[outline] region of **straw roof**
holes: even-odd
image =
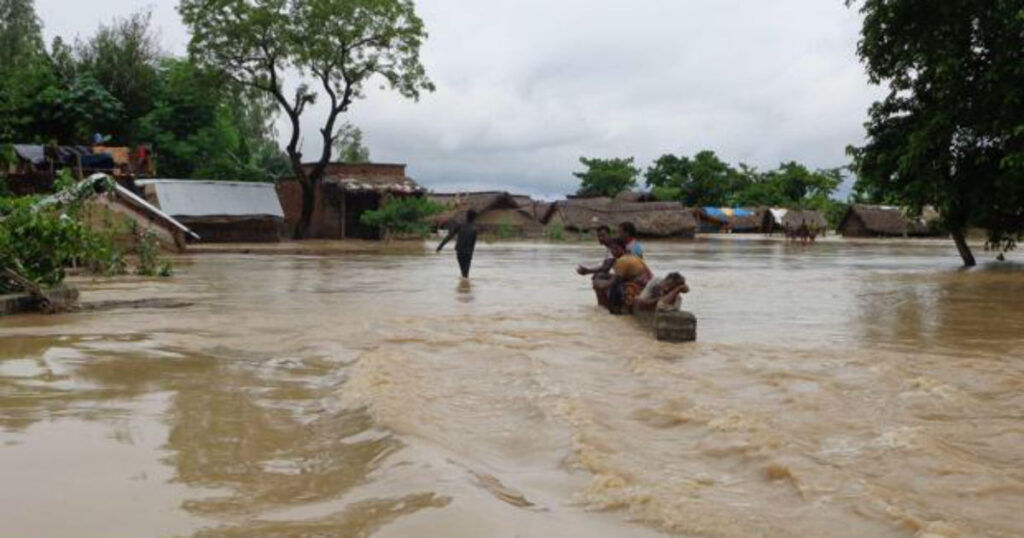
[[[844,230],[850,218],[859,218],[869,232],[880,235],[900,236],[909,235],[926,235],[932,233],[934,223],[938,220],[939,216],[936,210],[929,206],[924,208],[919,218],[909,218],[905,209],[893,206],[854,204],[846,213],[838,226],[839,230]]]
[[[456,218],[460,218],[462,214],[471,209],[479,214],[493,209],[514,209],[536,221],[533,211],[525,209],[520,205],[523,196],[514,196],[504,191],[487,191],[485,192],[457,193],[431,193],[427,195],[428,199],[446,206],[448,209],[437,215],[432,219],[435,224],[441,226]]]
[[[757,231],[761,229],[763,217],[763,210],[759,209],[745,208],[743,211],[735,212],[728,217],[730,229],[734,231]]]
[[[818,210],[796,209],[789,209],[782,218],[783,227],[795,229],[804,224],[810,227],[815,226],[820,229],[827,228],[827,222],[823,215]]]
[[[647,236],[670,236],[693,232],[697,225],[692,212],[676,202],[631,202],[601,198],[583,198],[556,202],[554,210],[559,214],[565,227],[572,230],[583,231],[591,230],[601,225],[615,226],[628,221],[634,223],[639,234]]]

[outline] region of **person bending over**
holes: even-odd
[[[672,272],[662,278],[655,278],[651,279],[637,298],[634,305],[635,309],[643,311],[677,311],[681,309],[682,299],[681,294],[688,293],[689,288],[684,277],[679,272]]]
[[[469,278],[469,274],[477,236],[477,229],[475,224],[475,220],[477,215],[473,209],[467,211],[464,222],[454,224],[447,235],[438,246],[436,250],[439,254],[443,248],[452,238],[457,236],[455,248],[457,258],[461,273],[463,278]]]

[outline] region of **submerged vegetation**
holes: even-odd
[[[423,197],[386,197],[380,209],[364,212],[359,219],[362,224],[377,229],[385,239],[400,237],[425,237],[430,234],[431,228],[428,218],[445,210],[444,206]]]
[[[93,183],[73,183],[66,174],[58,183],[64,188],[49,199],[36,196],[17,197],[0,197],[0,269],[9,269],[34,285],[43,288],[55,286],[63,282],[70,267],[104,275],[123,274],[127,272],[126,254],[136,254],[138,258],[137,275],[165,276],[171,273],[170,263],[160,257],[158,243],[150,232],[133,231],[139,237],[135,252],[129,252],[115,245],[111,230],[95,229],[88,224],[84,214],[86,201],[96,193]],[[0,292],[17,291],[21,287],[0,278]]]

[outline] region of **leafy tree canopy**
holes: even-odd
[[[338,119],[355,100],[365,96],[365,86],[376,78],[406,98],[418,99],[422,91],[432,91],[434,87],[427,77],[418,53],[426,35],[422,19],[416,14],[413,0],[182,0],[179,9],[192,34],[189,51],[200,64],[216,68],[242,84],[271,96],[290,121],[291,131],[286,149],[295,175],[303,188],[302,211],[294,233],[295,237],[304,237],[309,227],[315,198],[314,187],[321,179],[340,133]],[[322,151],[311,170],[304,169],[300,146],[302,113],[319,98],[326,100],[327,114],[320,129]],[[290,70],[297,72],[304,78],[292,91],[284,86],[283,73]]]
[[[370,151],[363,143],[363,135],[361,129],[351,124],[346,122],[339,131],[339,136],[335,142],[335,151],[338,153],[340,161],[346,163],[365,163],[370,162]]]
[[[872,83],[889,87],[887,98],[870,106],[866,125],[868,141],[864,146],[850,149],[858,179],[857,192],[870,199],[896,201],[919,211],[925,205],[935,205],[956,243],[965,265],[974,265],[974,259],[964,237],[968,226],[987,228],[989,244],[1002,249],[1011,249],[1024,232],[1024,7],[1019,0],[950,0],[928,4],[919,0],[848,0],[847,5],[860,4],[864,19],[858,51]]]
[[[580,157],[579,161],[587,169],[582,172],[574,172],[573,175],[580,179],[581,186],[577,193],[582,196],[602,196],[613,197],[622,192],[634,188],[637,184],[636,180],[640,170],[634,166],[634,157],[605,159]]]

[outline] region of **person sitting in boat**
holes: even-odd
[[[650,280],[636,299],[634,309],[642,311],[680,311],[682,302],[681,294],[688,293],[689,289],[685,277],[678,272],[672,272],[664,277],[655,277]]]
[[[611,278],[610,272],[615,261],[615,257],[611,255],[610,244],[612,239],[610,227],[602,225],[597,227],[596,232],[597,240],[605,249],[605,257],[601,264],[593,267],[587,267],[581,264],[577,266],[576,271],[579,275],[592,275],[592,281],[599,305],[606,307],[607,287],[610,282]]]
[[[607,305],[610,312],[614,314],[631,313],[636,299],[653,276],[650,270],[641,257],[627,252],[627,242],[624,238],[620,237],[613,240],[610,247],[615,260],[611,274],[611,279],[607,287]]]
[[[637,232],[635,225],[629,221],[624,221],[619,226],[619,236],[626,241],[626,252],[643,259],[645,253],[644,248],[640,242],[636,240]]]

